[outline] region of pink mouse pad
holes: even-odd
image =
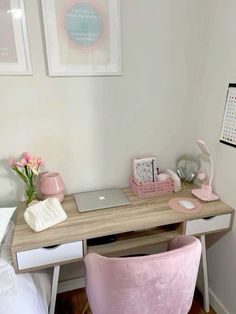
[[[183,198],[174,198],[169,201],[168,204],[172,209],[178,212],[185,213],[196,213],[200,211],[201,211],[202,207],[201,203],[197,200],[193,198],[185,198],[181,197]],[[179,202],[184,200],[189,201],[194,205],[194,208],[190,209],[188,209],[182,206]]]

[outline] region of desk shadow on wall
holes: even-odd
[[[16,206],[22,198],[24,194],[24,186],[22,181],[14,172],[11,168],[7,159],[1,159],[0,162],[0,184],[1,188],[0,195],[0,207],[12,206]]]
[[[209,248],[219,241],[221,239],[229,233],[227,232],[231,232],[229,231],[224,231],[217,233],[208,235],[207,239],[206,240],[206,244],[207,248]]]

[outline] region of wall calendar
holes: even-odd
[[[220,142],[231,146],[236,147],[236,84],[229,84],[226,100],[224,115],[222,126],[220,141]]]

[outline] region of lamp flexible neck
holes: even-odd
[[[212,186],[213,175],[214,171],[213,165],[213,161],[211,157],[209,157],[211,165],[211,174],[209,184],[209,186]]]

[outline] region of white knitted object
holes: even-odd
[[[28,207],[25,212],[24,215],[25,220],[29,227],[36,232],[38,232],[48,228],[59,223],[63,221],[67,218],[67,216],[59,201],[56,198],[52,197]]]
[[[168,168],[165,172],[171,176],[174,181],[174,192],[179,192],[181,189],[181,181],[177,174],[173,171],[169,169]]]

